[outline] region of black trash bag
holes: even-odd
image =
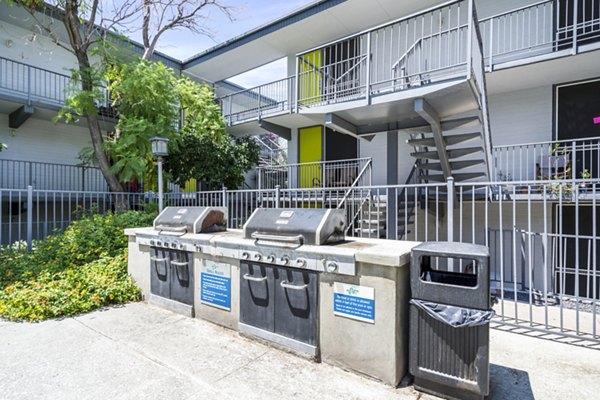
[[[415,299],[411,299],[410,303],[424,311],[433,318],[437,320],[453,327],[469,327],[483,325],[487,324],[493,318],[495,314],[494,310],[485,311],[481,310],[464,308],[455,306],[433,303]]]

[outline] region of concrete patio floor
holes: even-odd
[[[234,332],[203,321],[183,317],[143,303],[137,303],[117,308],[112,308],[73,318],[36,324],[0,321],[0,399],[11,399],[279,399],[430,399],[434,397],[419,394],[410,386],[396,389],[326,364],[319,364],[240,336]],[[491,338],[491,393],[488,399],[597,399],[600,392],[600,351],[492,329]]]

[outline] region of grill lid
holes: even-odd
[[[166,207],[158,216],[154,221],[154,229],[163,232],[174,232],[182,234],[189,233],[201,233],[225,231],[227,226],[227,209],[223,207]]]
[[[322,245],[343,240],[346,224],[346,218],[344,210],[330,209],[275,209],[257,208],[243,227],[244,238],[280,242],[313,245]]]

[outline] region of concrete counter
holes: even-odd
[[[317,330],[317,350],[315,359],[369,376],[394,386],[398,385],[407,372],[408,358],[408,316],[410,251],[418,242],[394,241],[371,239],[350,239],[344,242],[328,246],[301,246],[304,253],[319,255],[352,254],[356,263],[354,275],[318,271]],[[204,243],[193,252],[194,300],[194,316],[238,331],[240,316],[240,288],[241,282],[240,263],[244,250],[254,245],[254,240],[243,239],[241,230],[230,230],[223,233],[187,235],[180,239],[188,243]],[[151,228],[127,229],[124,233],[129,236],[129,272],[141,289],[146,300],[150,295],[150,246],[143,240],[157,236],[157,232]],[[202,301],[202,274],[218,270],[229,286],[229,302],[217,305]]]

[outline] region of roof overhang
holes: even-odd
[[[210,49],[183,62],[183,71],[211,82],[217,82],[229,78],[287,56],[292,56],[305,50],[342,38],[346,37],[444,2],[433,0],[379,0],[375,1],[353,0],[322,0],[311,4],[295,12]]]

